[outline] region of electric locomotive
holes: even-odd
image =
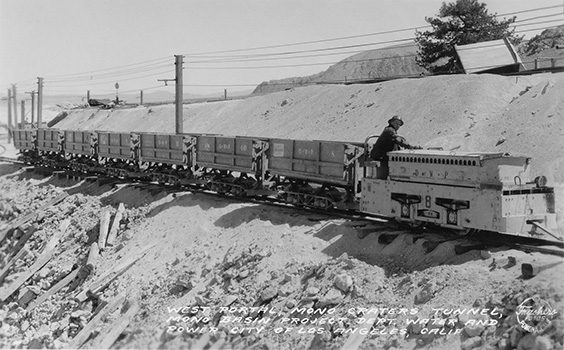
[[[391,217],[411,225],[432,224],[463,231],[467,233],[480,230],[519,234],[534,231],[537,227],[556,228],[554,188],[546,186],[546,179],[543,175],[532,179],[530,174],[531,158],[524,156],[512,156],[506,153],[480,152],[458,152],[435,150],[404,150],[389,152],[389,175],[385,179],[378,175],[374,162],[366,162],[367,174],[362,180],[362,197],[359,210],[365,213]]]

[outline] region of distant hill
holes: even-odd
[[[415,60],[417,50],[417,46],[414,42],[413,44],[366,51],[349,57],[329,67],[327,70],[311,76],[289,78],[261,83],[253,92],[253,95],[257,95],[285,90],[296,87],[316,84],[347,83],[366,81],[394,77],[399,78],[404,77],[417,76],[426,72],[423,68],[418,66]]]
[[[557,66],[564,66],[564,25],[547,29],[527,42],[521,45],[517,48],[526,69],[529,70],[537,68],[545,68],[550,67],[553,63]]]
[[[310,76],[289,78],[264,82],[257,86],[252,95],[258,95],[291,89],[297,87],[317,84],[346,83],[374,81],[381,79],[415,77],[426,73],[425,69],[417,65],[415,60],[418,48],[416,43],[411,44],[367,51],[347,58],[331,66],[327,70]],[[535,69],[535,59],[537,68],[546,68],[551,66],[553,61],[556,66],[564,66],[564,25],[553,28],[549,28],[533,38],[527,43],[519,45],[518,49],[525,69],[530,70]]]

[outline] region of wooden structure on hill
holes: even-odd
[[[479,73],[484,73],[501,74],[518,72],[524,68],[520,57],[512,44],[506,39],[495,40],[463,45],[456,45],[455,48],[461,63],[466,74]]]

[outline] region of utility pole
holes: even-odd
[[[35,94],[36,94],[35,90],[30,91],[32,92],[25,92],[31,95],[31,126],[33,127],[34,120],[35,100]]]
[[[140,105],[143,105],[143,90],[140,90]]]
[[[86,98],[87,104],[89,104],[90,98],[90,90],[87,90],[87,93]]]
[[[175,98],[176,104],[176,126],[175,130],[177,134],[183,133],[183,57],[185,56],[179,55],[175,55],[176,75],[176,100]]]
[[[19,129],[23,129],[25,126],[25,100],[21,100],[21,123],[19,127]]]
[[[11,93],[11,89],[8,89],[8,142],[11,143],[11,138],[12,120],[12,110],[11,106],[12,100]]]
[[[176,79],[159,79],[157,80],[165,82],[165,87],[169,81],[175,81],[175,132],[178,134],[183,133],[183,57],[185,56],[179,55],[175,55],[176,75]]]
[[[13,100],[14,116],[14,123],[16,126],[17,122],[17,100],[16,89],[16,85],[14,84],[12,84],[12,96]]]
[[[38,78],[38,96],[37,115],[37,127],[39,128],[41,127],[42,119],[42,110],[43,90],[43,78],[39,77]]]
[[[116,106],[119,105],[119,96],[118,98],[119,83],[117,82],[115,83],[116,93],[116,98],[115,102]]]

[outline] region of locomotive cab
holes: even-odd
[[[374,146],[374,140],[378,138],[378,135],[371,135],[366,138],[364,144],[364,153],[360,160],[360,166],[363,167],[363,178],[387,179],[389,174],[389,167],[385,164],[379,161],[371,159],[370,155]]]
[[[399,221],[416,225],[428,223],[469,232],[473,230],[481,230],[522,234],[534,230],[535,225],[541,225],[547,228],[556,228],[556,217],[554,205],[554,189],[547,186],[544,178],[530,179],[530,158],[523,156],[512,156],[502,153],[461,153],[433,150],[406,150],[389,152],[389,175],[387,179],[371,176],[369,169],[362,182],[361,212],[392,217]]]

